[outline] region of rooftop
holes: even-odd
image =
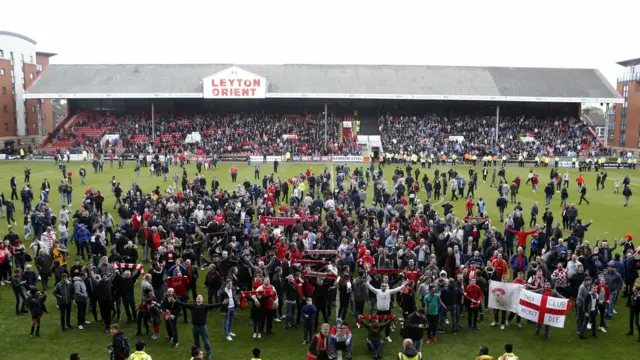
[[[628,67],[638,65],[640,64],[640,58],[636,58],[634,59],[633,59],[617,62],[617,64],[624,67]]]
[[[3,35],[15,37],[25,40],[33,44],[34,45],[38,44],[37,43],[36,41],[28,37],[21,34],[16,33],[8,31],[1,31],[0,29],[0,35]]]
[[[235,65],[241,69],[265,78],[268,82],[266,98],[350,98],[448,100],[517,101],[528,102],[614,103],[622,101],[619,95],[597,69],[538,68],[430,66],[402,65],[324,65],[291,64],[287,65]],[[28,91],[25,98],[203,98],[203,78],[234,66],[230,64],[155,64],[79,65],[51,65]]]

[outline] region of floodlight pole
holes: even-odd
[[[42,103],[42,99],[38,99],[37,102],[37,106],[38,124],[38,128],[39,144],[42,144],[44,138],[43,135],[43,115],[41,103]]]
[[[610,118],[609,120],[610,114],[610,105],[608,102],[606,105],[605,119],[604,138],[604,145],[606,149],[608,146],[608,130],[609,124]]]
[[[155,146],[156,135],[155,130],[155,111],[154,100],[151,100],[151,114],[152,132],[152,138],[153,146]]]
[[[500,112],[500,108],[499,104],[496,108],[496,115],[495,134],[495,145],[498,146],[498,134],[499,122]]]
[[[326,143],[327,141],[327,131],[328,107],[327,102],[325,102],[324,107],[324,139]]]

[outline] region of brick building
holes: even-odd
[[[28,88],[37,81],[39,77],[49,66],[49,59],[57,54],[36,51],[36,41],[24,35],[6,31],[0,31],[0,147],[4,141],[19,140],[26,143],[38,143],[41,135],[45,136],[52,131],[55,123],[51,100],[24,99],[24,95]]]
[[[617,64],[625,67],[625,71],[623,75],[617,79],[617,91],[623,97],[623,102],[615,105],[614,115],[613,140],[609,134],[609,145],[625,148],[640,148],[640,58],[635,59],[618,62]]]

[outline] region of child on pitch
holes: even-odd
[[[311,341],[314,334],[313,332],[315,317],[316,317],[317,309],[315,305],[313,305],[312,300],[309,296],[306,300],[306,303],[301,310],[301,312],[304,318],[304,331],[303,344],[305,344],[309,341]]]

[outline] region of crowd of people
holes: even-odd
[[[48,141],[60,148],[71,143],[69,148],[83,148],[94,149],[105,134],[119,134],[119,152],[135,153],[147,151],[150,147],[159,153],[178,153],[185,149],[200,150],[210,154],[245,154],[278,155],[289,153],[296,155],[357,155],[360,149],[352,139],[341,139],[340,119],[332,115],[327,118],[326,140],[324,114],[308,115],[286,115],[262,112],[263,113],[204,113],[177,115],[168,113],[155,115],[155,125],[151,121],[149,115],[142,114],[119,116],[108,116],[92,113],[79,115],[73,123],[51,135]],[[187,136],[195,131],[201,134],[202,140],[191,145],[185,143]],[[102,130],[92,136],[80,130],[87,128]],[[102,148],[109,148],[108,144],[102,144]],[[155,144],[153,140],[154,130],[156,137]]]
[[[208,113],[186,114],[159,113],[155,117],[155,128],[151,123],[149,115],[142,114],[117,116],[108,116],[95,113],[82,113],[66,128],[59,129],[46,140],[56,149],[67,148],[93,149],[107,133],[121,134],[118,143],[118,152],[136,153],[152,149],[158,153],[178,153],[187,148],[211,154],[278,155],[288,153],[295,155],[359,155],[361,148],[354,139],[343,139],[340,123],[342,118],[334,115],[328,116],[326,140],[324,128],[324,115],[285,115],[264,112],[260,113]],[[531,157],[541,154],[552,154],[564,157],[591,151],[600,155],[600,144],[590,131],[589,126],[579,120],[565,117],[506,117],[499,119],[499,144],[495,144],[495,117],[463,116],[448,117],[429,114],[418,116],[400,116],[389,114],[380,117],[378,122],[384,152],[408,155],[414,154],[465,153],[479,156],[500,154],[510,157]],[[194,131],[203,135],[199,143],[191,145],[185,144],[186,137]],[[154,130],[156,135],[156,142],[152,141]],[[101,129],[97,133],[91,129]]]
[[[576,298],[578,337],[585,339],[586,330],[606,332],[607,324],[620,310],[619,296],[627,298],[629,334],[640,333],[640,286],[635,286],[640,249],[634,246],[631,233],[620,239],[587,240],[586,232],[591,223],[581,221],[577,205],[565,203],[561,214],[555,213],[548,202],[543,213],[536,203],[529,213],[518,201],[518,193],[530,185],[509,177],[505,168],[492,175],[501,222],[491,223],[484,198],[475,198],[474,190],[488,179],[488,169],[459,175],[453,168],[445,172],[407,166],[363,166],[337,165],[335,181],[327,167],[318,173],[310,169],[293,179],[279,179],[276,166],[271,176],[257,177],[258,181],[240,180],[236,188],[222,189],[216,176],[209,179],[198,170],[176,166],[174,183],[165,189],[149,188],[137,183],[122,184],[113,176],[110,195],[88,188],[74,212],[64,205],[56,215],[49,206],[51,186],[43,183],[39,200],[25,204],[25,237],[19,236],[11,226],[0,245],[1,284],[10,283],[16,296],[16,315],[31,314],[31,337],[40,336],[41,326],[53,326],[53,320],[41,321],[54,310],[46,307],[46,297],[55,296],[61,330],[82,329],[92,320],[113,336],[112,357],[119,360],[134,353],[124,341],[119,322],[138,325],[136,335],[159,339],[164,330],[171,348],[178,348],[181,341],[177,324],[181,319],[192,324],[194,358],[213,358],[206,314],[214,308],[223,312],[225,341],[236,341],[235,324],[237,309],[249,306],[254,339],[273,335],[275,322],[287,329],[298,328],[302,342],[308,346],[307,360],[352,356],[355,342],[366,342],[372,357],[379,360],[386,343],[392,343],[391,332],[395,327],[405,340],[401,359],[417,359],[423,344],[431,345],[442,335],[461,332],[465,315],[467,332],[479,331],[484,316],[493,318],[492,326],[527,326],[517,315],[488,309],[488,285],[491,280],[517,283],[542,294]],[[562,177],[565,187],[583,188],[585,183]],[[554,197],[557,175],[552,171],[549,196]],[[202,277],[207,292],[201,294],[197,284]],[[388,182],[383,173],[393,171],[392,182]],[[375,194],[369,200],[366,189],[372,186]],[[74,303],[77,323],[70,323]],[[113,208],[104,206],[106,199],[114,203]],[[548,325],[543,336],[551,337]],[[541,333],[540,324],[531,332]],[[537,181],[530,189],[537,192]],[[446,201],[448,189],[452,198]]]
[[[570,118],[550,117],[541,118],[525,116],[500,118],[498,144],[495,144],[496,126],[494,117],[477,117],[465,116],[447,117],[427,114],[423,116],[400,116],[388,115],[379,117],[379,127],[385,152],[409,154],[432,153],[438,154],[442,152],[449,154],[455,152],[459,154],[467,153],[482,156],[488,154],[503,154],[509,157],[517,157],[521,155],[532,157],[539,154],[552,152],[557,155],[571,157],[570,153],[579,154],[582,150],[599,147],[597,140],[590,133],[587,125],[578,120]]]

